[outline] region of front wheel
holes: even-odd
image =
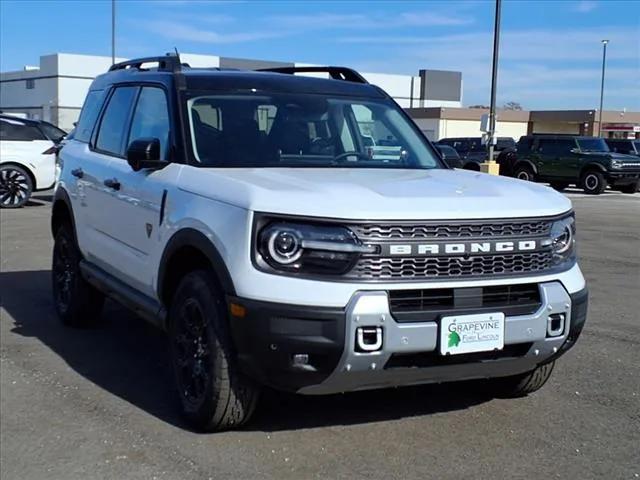
[[[224,300],[211,274],[203,269],[187,274],[180,283],[170,307],[169,318],[169,330],[172,361],[180,400],[184,416],[195,428],[205,431],[219,431],[240,426],[248,420],[254,411],[259,393],[258,387],[239,371],[227,324],[227,317]]]
[[[521,180],[528,181],[535,181],[535,175],[531,167],[527,165],[522,165],[515,168],[514,177]]]
[[[490,380],[494,393],[503,398],[516,398],[525,396],[538,390],[545,384],[550,377],[556,361],[551,362],[540,366],[530,372],[514,376],[497,378]]]
[[[603,193],[607,186],[607,182],[604,176],[601,172],[593,170],[595,171],[588,171],[584,173],[581,180],[581,184],[583,189],[585,193],[593,195],[597,195]]]
[[[34,187],[30,175],[22,168],[15,165],[6,165],[0,167],[0,208],[19,208],[25,205],[31,196]]]

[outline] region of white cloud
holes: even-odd
[[[581,13],[588,13],[596,9],[598,5],[596,1],[588,0],[583,0],[578,2],[575,6],[574,10]]]
[[[374,12],[365,14],[359,13],[348,13],[342,14],[328,13],[277,15],[269,16],[266,20],[273,25],[283,28],[296,29],[387,29],[406,27],[449,26],[458,26],[471,24],[474,20],[470,17],[458,15],[451,9],[448,13],[416,11],[405,12],[398,14],[381,14]]]
[[[215,44],[228,44],[249,42],[279,37],[284,33],[272,32],[260,32],[256,31],[243,33],[236,32],[228,33],[221,33],[208,29],[194,26],[190,23],[183,23],[165,20],[145,22],[143,27],[150,32],[162,36],[167,39],[176,40]]]

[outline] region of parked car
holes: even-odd
[[[589,194],[601,194],[609,184],[614,189],[627,193],[636,193],[640,179],[640,158],[611,152],[603,138],[569,135],[535,135],[521,137],[517,145],[517,160],[515,164],[513,176],[522,180],[547,182],[557,190],[562,190],[571,185],[576,185]]]
[[[435,143],[438,145],[446,145],[455,149],[458,153],[462,161],[464,169],[480,171],[480,164],[486,161],[488,157],[487,146],[483,144],[481,137],[456,137],[454,138],[444,138]],[[504,152],[514,152],[516,144],[514,139],[509,137],[498,137],[494,151],[499,164],[502,160],[500,155]]]
[[[53,236],[52,291],[56,312],[66,325],[87,326],[97,322],[107,294],[169,333],[169,355],[183,414],[197,429],[218,430],[239,427],[251,417],[262,385],[303,394],[324,394],[413,384],[484,378],[486,387],[503,396],[523,396],[541,388],[550,376],[556,360],[576,343],[586,319],[588,293],[575,254],[575,222],[570,199],[547,188],[500,177],[446,168],[435,148],[390,96],[352,70],[341,67],[291,67],[259,71],[190,69],[175,55],[119,62],[92,82],[75,133],[60,152],[61,173],[55,189],[51,223]],[[376,146],[401,147],[399,152],[389,149],[384,158],[372,157],[362,139],[363,130],[373,133]],[[329,72],[329,80],[294,73]]]
[[[631,155],[640,156],[640,139],[605,139],[606,144],[612,152]]]
[[[448,166],[452,168],[463,168],[463,163],[457,151],[452,147],[445,145],[436,144],[436,147],[439,151],[443,159]]]
[[[65,137],[65,132],[50,123],[42,121],[29,120],[9,115],[0,115],[0,208],[20,208],[27,202],[34,191],[48,189],[53,186],[55,178],[55,146]]]

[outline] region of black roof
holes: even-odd
[[[35,126],[40,124],[44,121],[38,120],[28,119],[8,114],[1,114],[0,112],[0,119],[6,119],[12,121],[23,123],[27,125],[33,125]],[[50,122],[43,122],[45,123],[49,123]]]
[[[309,67],[278,69],[267,71],[240,70],[213,68],[192,68],[187,65],[179,63],[178,57],[169,56],[163,57],[155,57],[133,60],[112,66],[110,71],[97,77],[91,89],[105,88],[113,84],[132,82],[170,83],[179,77],[178,86],[192,90],[249,91],[253,90],[260,91],[295,93],[313,93],[331,95],[385,98],[386,94],[379,88],[369,84],[356,72],[344,67]],[[325,72],[334,78],[320,78],[296,75],[292,73],[309,71]],[[157,62],[159,67],[146,69],[143,64]]]

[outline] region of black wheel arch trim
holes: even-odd
[[[594,162],[593,162],[584,166],[580,171],[580,175],[579,177],[581,178],[589,171],[597,170],[599,172],[605,174],[609,173],[607,169],[602,165],[598,163]]]
[[[158,283],[157,288],[158,298],[162,298],[162,294],[165,282],[166,268],[173,254],[183,247],[192,247],[198,250],[208,258],[215,273],[226,295],[236,295],[235,288],[231,276],[223,259],[215,245],[200,231],[193,228],[184,228],[175,233],[167,243],[163,252],[160,263],[158,274]]]
[[[68,211],[71,224],[73,231],[74,238],[77,239],[76,232],[75,218],[74,214],[71,200],[66,190],[62,187],[58,187],[55,191],[52,202],[51,225],[51,233],[55,238],[56,232],[55,226],[56,216],[56,211],[57,205],[61,203],[65,204]]]

